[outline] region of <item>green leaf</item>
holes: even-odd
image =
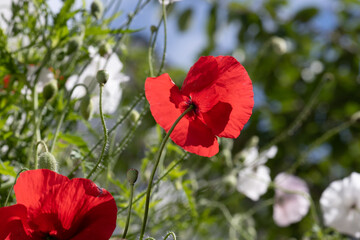
[[[293,20],[296,21],[303,22],[303,23],[307,22],[311,20],[317,15],[319,11],[318,9],[313,7],[308,7],[310,8],[306,8],[299,11],[297,13],[294,17]]]
[[[13,166],[10,166],[10,161],[2,162],[0,159],[0,174],[3,175],[9,176],[16,177],[17,174],[16,171],[15,171]]]

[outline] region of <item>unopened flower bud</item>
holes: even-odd
[[[57,172],[57,162],[54,156],[49,152],[44,152],[39,155],[39,168],[42,169],[48,169]]]
[[[98,20],[102,17],[104,9],[103,4],[102,2],[98,0],[94,0],[91,5],[91,14]]]
[[[54,98],[57,93],[58,89],[57,85],[57,81],[54,79],[45,85],[43,89],[43,96],[46,101],[49,101]]]
[[[156,26],[153,25],[152,24],[150,28],[152,33],[156,32],[158,30]]]
[[[65,52],[64,51],[60,51],[57,55],[56,57],[58,61],[62,61],[63,60],[65,56]]]
[[[73,53],[78,50],[82,43],[82,42],[81,38],[77,37],[72,39],[68,42],[67,53],[69,55]]]
[[[132,111],[131,109],[130,116],[130,121],[133,123],[137,122],[140,117],[140,115],[138,111],[134,109]]]
[[[98,51],[99,55],[103,57],[110,53],[111,49],[109,45],[110,44],[105,43],[104,44],[100,44],[102,45],[100,46]]]
[[[128,182],[132,185],[137,181],[138,175],[138,171],[135,169],[132,168],[128,170],[127,173],[127,178]]]
[[[284,39],[280,37],[275,36],[270,39],[270,45],[272,49],[276,54],[280,55],[285,54],[288,50],[287,44],[285,39],[284,41]]]
[[[355,113],[351,116],[351,120],[353,123],[358,122],[359,124],[360,120],[360,111],[359,111]]]
[[[106,84],[106,82],[107,82],[109,78],[109,74],[104,70],[99,70],[96,75],[96,80],[97,78],[98,83],[102,84]]]
[[[91,100],[89,96],[87,95],[83,97],[80,104],[80,112],[84,119],[89,120],[91,118],[93,111],[93,105]]]

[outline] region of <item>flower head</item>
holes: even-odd
[[[323,213],[323,217],[326,225],[332,227],[338,231],[352,236],[356,238],[360,238],[360,194],[359,196],[360,188],[360,173],[353,172],[350,176],[343,179],[332,182],[329,187],[325,189],[321,196],[320,201],[321,208]]]
[[[184,111],[192,105],[194,109],[181,119],[170,136],[173,141],[187,151],[203,156],[209,157],[214,155],[219,151],[219,147],[217,137],[222,137],[235,138],[239,136],[240,132],[249,119],[251,115],[254,102],[253,97],[252,83],[245,69],[235,58],[228,56],[208,57],[201,57],[190,70],[180,90],[173,82],[167,73],[158,77],[146,79],[145,88],[146,97],[150,104],[150,110],[157,123],[168,132],[175,121]]]
[[[273,214],[273,218],[276,224],[283,227],[287,226],[293,223],[298,222],[306,215],[309,209],[310,205],[310,201],[305,195],[309,194],[309,191],[305,181],[295,176],[289,174],[283,173],[279,173],[276,177],[274,181],[276,186],[275,195],[275,201]]]
[[[240,170],[238,174],[237,185],[237,190],[245,195],[254,201],[256,201],[266,192],[271,181],[270,174],[270,170],[265,164],[269,158],[274,158],[277,152],[277,147],[273,146],[269,149],[261,153],[259,153],[257,146],[253,146],[241,152],[241,155],[245,158],[244,163],[244,168]]]
[[[111,194],[104,189],[100,189],[91,181],[87,179],[76,178],[71,180],[64,176],[46,169],[40,169],[38,170],[31,170],[21,173],[14,187],[15,194],[17,199],[17,204],[7,207],[0,208],[0,239],[11,240],[65,239],[80,240],[96,239],[99,240],[108,240],[111,236],[116,226],[117,207],[114,199]]]

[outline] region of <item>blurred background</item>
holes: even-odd
[[[321,194],[330,183],[360,170],[360,70],[360,3],[356,0],[266,0],[240,1],[181,0],[167,6],[167,45],[164,72],[168,73],[176,84],[180,87],[189,69],[201,55],[232,55],[245,67],[253,83],[255,104],[251,118],[237,139],[221,139],[220,153],[210,159],[189,154],[155,188],[148,234],[159,239],[169,231],[173,231],[182,239],[319,239],[319,227],[325,239],[349,239],[324,226],[319,201]],[[149,76],[149,47],[156,32],[153,60],[155,72],[160,68],[164,45],[164,29],[161,23],[162,7],[158,0],[141,0],[141,9],[137,12],[138,0],[103,0],[105,10],[102,24],[79,11],[65,20],[70,38],[61,38],[61,30],[50,33],[34,27],[23,25],[32,9],[25,10],[25,19],[12,17],[10,1],[1,0],[0,12],[4,17],[23,24],[8,25],[5,20],[0,21],[3,31],[0,47],[0,106],[0,142],[2,167],[0,174],[12,177],[27,161],[32,130],[29,124],[33,115],[31,101],[19,93],[29,80],[27,67],[30,63],[38,66],[45,55],[46,49],[35,44],[25,48],[20,34],[38,37],[45,33],[43,44],[47,44],[47,35],[54,43],[57,36],[60,48],[66,49],[73,36],[85,31],[85,37],[76,60],[56,60],[54,53],[43,67],[58,69],[59,97],[43,115],[42,138],[51,142],[56,123],[64,108],[62,102],[69,90],[64,86],[73,74],[81,75],[81,69],[90,60],[89,46],[99,47],[105,42],[115,51],[122,64],[121,72],[127,77],[121,84],[121,100],[117,110],[106,115],[110,130],[131,107],[132,113],[114,132],[109,152],[110,157],[98,173],[97,182],[111,189],[119,205],[119,232],[124,225],[129,191],[126,186],[125,173],[129,167],[138,168],[141,173],[136,192],[140,193],[145,189],[154,155],[164,134],[147,109],[146,99],[132,107],[143,92],[145,79]],[[314,213],[319,220],[309,213],[301,221],[285,227],[277,226],[273,220],[274,189],[270,188],[258,201],[252,201],[237,190],[237,174],[244,160],[239,152],[256,145],[261,152],[273,145],[278,147],[277,155],[266,163],[270,170],[271,179],[281,172],[289,172],[303,179],[307,184],[313,201]],[[63,173],[82,177],[81,171],[71,171],[101,137],[102,132],[98,113],[89,122],[81,116],[78,103],[72,99],[54,152]],[[178,146],[169,143],[158,174],[162,176],[184,153]],[[64,1],[56,0],[44,1],[36,0],[35,4],[42,15],[49,9],[54,19],[63,7]],[[143,198],[136,203],[129,239],[135,239],[140,227],[143,211]],[[92,1],[75,1],[69,9],[89,11]],[[99,146],[82,166],[83,173],[91,167],[99,151]],[[0,190],[3,203],[8,188]],[[18,38],[10,47],[8,39]],[[50,20],[49,27],[61,23]],[[13,76],[10,81],[5,81],[7,75]],[[22,117],[22,112],[28,112],[28,116]],[[156,31],[151,31],[151,26],[156,26]],[[6,183],[8,178],[0,180]]]

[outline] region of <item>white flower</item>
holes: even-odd
[[[123,66],[116,53],[110,55],[109,59],[100,56],[97,51],[94,47],[89,47],[90,57],[92,57],[92,61],[90,63],[85,69],[80,76],[75,75],[70,77],[66,83],[66,87],[69,91],[73,88],[75,84],[82,83],[88,86],[90,92],[95,94],[92,100],[94,104],[94,112],[99,113],[99,87],[96,78],[96,74],[98,70],[106,70],[109,74],[109,78],[103,89],[103,111],[107,114],[111,114],[115,112],[119,103],[122,94],[122,90],[119,83],[123,82],[128,81],[129,77],[124,75],[120,72]],[[85,90],[81,87],[77,87],[74,91],[72,95],[73,98],[79,98],[85,95]]]
[[[353,172],[350,176],[343,179],[332,182],[330,185],[322,194],[320,201],[321,208],[323,213],[323,217],[326,225],[333,228],[342,233],[350,235],[357,238],[360,238],[360,173]]]
[[[163,1],[165,5],[167,5],[174,2],[180,1],[182,0],[158,0],[160,4],[163,4]]]
[[[270,174],[270,170],[265,164],[269,158],[273,158],[277,152],[277,147],[273,146],[269,149],[259,154],[258,148],[255,146],[244,150],[241,154],[245,157],[244,164],[244,168],[239,171],[238,175],[237,186],[237,190],[245,195],[254,201],[258,200],[260,196],[267,192],[268,186],[271,181]]]
[[[298,222],[309,212],[310,202],[307,196],[309,192],[307,185],[303,180],[295,176],[289,174],[283,173],[279,173],[276,177],[274,181],[276,186],[275,195],[275,201],[273,213],[273,218],[275,222],[278,226],[284,227],[294,223]]]
[[[7,24],[3,19],[3,15],[5,19],[8,20],[10,19],[12,15],[11,8],[11,4],[12,0],[1,0],[0,5],[0,28],[7,30]]]

